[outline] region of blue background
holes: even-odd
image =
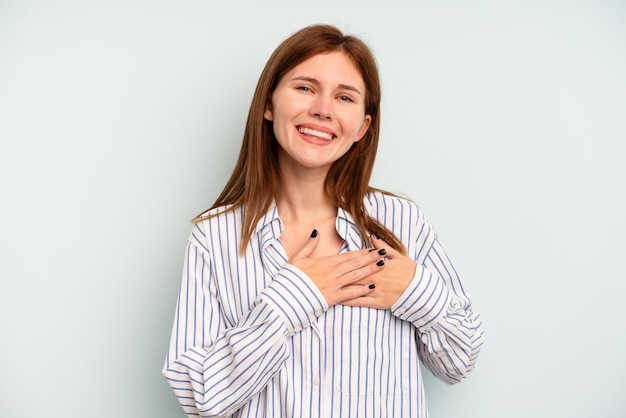
[[[474,373],[462,384],[450,388],[430,377],[425,383],[432,418],[626,417],[624,389],[626,338],[623,323],[625,285],[626,133],[626,3],[619,1],[415,1],[411,7],[403,1],[230,2],[192,1],[4,1],[0,2],[0,415],[4,417],[182,417],[182,412],[160,373],[169,339],[189,220],[212,203],[233,169],[253,88],[266,59],[281,40],[304,25],[320,22],[333,24],[368,41],[379,59],[384,95],[381,145],[372,184],[408,196],[422,206],[470,290],[486,325],[487,341]]]

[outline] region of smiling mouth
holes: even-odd
[[[298,127],[298,131],[302,134],[309,136],[315,137],[315,138],[327,141],[330,141],[336,137],[333,134],[326,132],[319,131],[314,129],[303,127]]]

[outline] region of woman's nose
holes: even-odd
[[[332,98],[319,94],[317,96],[312,104],[311,111],[312,114],[322,119],[326,119],[330,120],[333,116],[333,107]]]

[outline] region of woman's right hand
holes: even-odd
[[[382,257],[385,253],[385,249],[351,251],[331,256],[311,258],[313,253],[319,242],[319,234],[312,234],[303,247],[290,258],[289,263],[303,271],[316,285],[330,306],[352,299],[364,296],[373,291],[375,287],[373,283],[369,284],[355,284],[360,281],[363,283],[367,277],[380,271],[385,266]]]

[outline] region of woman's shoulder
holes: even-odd
[[[209,209],[203,212],[192,220],[192,228],[189,239],[191,242],[206,248],[214,246],[213,240],[226,240],[231,241],[227,235],[236,234],[240,227],[242,217],[240,208],[233,207],[232,205],[226,205]]]
[[[208,209],[193,219],[193,223],[196,224],[211,220],[219,220],[238,210],[232,205],[222,205],[224,206],[219,206]]]
[[[436,237],[436,232],[432,226],[428,221],[421,208],[412,200],[408,198],[384,191],[376,190],[366,196],[365,208],[369,215],[391,231],[405,245],[408,254],[412,256],[416,260],[421,260],[424,254],[423,250],[431,247]]]
[[[370,213],[375,212],[379,213],[382,212],[384,213],[390,211],[396,213],[400,213],[404,211],[408,211],[423,217],[422,211],[418,204],[408,197],[403,196],[383,190],[378,189],[374,189],[366,194],[364,201],[366,208]]]

